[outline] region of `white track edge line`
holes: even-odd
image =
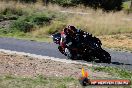
[[[12,54],[25,55],[33,58],[42,59],[47,59],[56,61],[68,63],[81,64],[89,66],[97,66],[92,64],[87,63],[79,62],[71,60],[66,59],[62,59],[48,56],[45,56],[34,54],[24,52],[12,51],[13,50],[0,49],[0,52],[3,52],[8,54]]]

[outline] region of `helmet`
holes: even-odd
[[[76,30],[77,29],[73,26],[69,25],[67,28],[70,30],[75,32]]]
[[[69,25],[70,26],[67,26],[68,35],[69,33],[71,36],[75,34],[76,30],[77,29],[73,26]]]
[[[68,28],[64,28],[63,31],[66,35],[70,33],[68,33]]]

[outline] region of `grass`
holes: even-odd
[[[121,78],[128,79],[132,80],[132,72],[131,71],[127,71],[127,70],[114,67],[96,67],[95,66],[94,71],[101,71],[106,72],[112,75],[118,77],[116,78]]]
[[[132,71],[128,71],[128,70],[115,67],[111,67],[105,66],[106,67],[103,66],[99,67],[95,67],[91,68],[94,70],[92,71],[105,72],[113,76],[113,78],[118,79],[126,79],[132,81]],[[119,86],[116,88],[131,88],[132,86],[132,85],[128,86],[123,86],[125,87],[121,86]],[[112,87],[111,85],[111,88],[115,88],[116,86]]]
[[[29,32],[34,31],[36,27],[39,27],[43,25],[47,25],[50,24],[50,20],[53,18],[46,15],[41,13],[42,14],[38,13],[36,14],[32,14],[28,16],[24,16],[17,19],[19,20],[17,20],[10,25],[10,30],[18,30],[26,33]]]
[[[75,79],[70,77],[61,78],[59,77],[45,77],[41,75],[38,76],[34,78],[18,77],[10,75],[5,75],[7,76],[0,76],[0,87],[3,88],[66,88],[71,86],[73,87],[77,87],[75,86],[79,85],[78,80]],[[69,85],[70,84],[72,85]]]
[[[113,12],[109,13],[103,14],[103,12],[97,12],[93,13],[91,16],[87,17],[89,16],[74,16],[71,20],[70,19],[68,23],[77,26],[77,27],[82,29],[95,35],[106,35],[113,34],[124,33],[128,33],[132,32],[131,24],[132,24],[131,22],[127,22],[123,21],[122,20],[124,14],[122,12],[112,13]]]
[[[129,1],[125,1],[123,4],[123,8],[127,10],[130,8],[131,0],[127,0]]]
[[[94,71],[92,72],[105,72],[109,74],[109,75],[113,75],[111,76],[113,77],[108,79],[123,79],[130,80],[132,83],[132,71],[127,71],[129,70],[119,68],[117,67],[103,66],[96,66],[98,67],[94,67],[90,68]],[[132,87],[131,83],[129,86],[112,86],[109,88],[131,88]],[[102,76],[103,76],[103,75],[102,74]],[[96,79],[96,78],[95,77],[95,79]]]
[[[33,41],[44,42],[52,42],[52,38],[50,36],[46,35],[45,35],[42,37],[38,37],[34,36],[36,35],[32,36],[30,34],[22,32],[15,32],[13,33],[8,33],[6,34],[0,33],[0,37],[13,38],[20,39]]]
[[[130,1],[125,1],[123,4],[123,8],[125,9],[129,9],[130,3]]]
[[[53,26],[53,29],[56,29],[56,26],[57,26],[59,27],[57,22],[61,23],[59,24],[63,24],[67,25],[70,24],[87,31],[95,35],[105,35],[110,34],[127,33],[132,32],[132,25],[131,27],[132,22],[131,21],[127,21],[121,20],[126,17],[127,17],[127,13],[126,15],[123,11],[119,12],[114,12],[116,13],[111,12],[107,13],[100,10],[95,11],[87,8],[83,8],[82,12],[87,12],[91,14],[87,15],[81,15],[65,13],[66,14],[58,12],[62,9],[66,9],[58,6],[57,6],[53,8],[51,5],[48,7],[47,8],[43,6],[42,5],[37,3],[38,4],[29,4],[13,3],[4,3],[5,2],[1,3],[1,7],[2,5],[1,11],[2,13],[6,11],[7,14],[12,14],[17,13],[18,15],[20,14],[24,15],[28,18],[30,18],[27,20],[31,20],[29,19],[33,17],[28,17],[29,15],[36,14],[42,14],[38,17],[40,17],[46,14],[51,16],[55,18],[53,19],[50,25],[47,26]],[[76,11],[81,11],[80,9],[76,8],[67,8],[67,10]],[[9,7],[13,9],[13,11],[11,10],[8,11],[7,8],[9,8]],[[37,33],[39,29],[43,29],[42,28],[38,28],[37,31]],[[56,23],[53,21],[57,21]],[[44,24],[43,26],[45,26]],[[54,25],[56,25],[55,27]],[[59,28],[58,30],[60,30]],[[44,29],[43,31],[45,31]]]

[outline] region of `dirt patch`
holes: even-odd
[[[127,34],[123,34],[111,35],[100,36],[99,38],[100,38],[104,46],[109,48],[113,48],[117,49],[124,50],[132,51],[132,33],[125,33]]]
[[[28,77],[34,77],[38,75],[42,75],[50,77],[53,76],[62,77],[63,75],[63,77],[67,76],[72,77],[79,77],[81,75],[81,71],[82,65],[80,64],[73,64],[67,63],[56,61],[51,60],[47,59],[42,59],[34,58],[26,56],[19,55],[13,54],[9,54],[1,52],[0,53],[0,75],[4,75],[8,74],[12,75]],[[112,76],[107,73],[103,72],[93,72],[92,69],[89,68],[92,68],[85,65],[82,66],[89,72],[89,76],[93,78],[96,77],[94,78],[102,77],[103,74],[103,78],[109,78]]]
[[[12,22],[13,21],[8,20],[6,21],[1,21],[0,24],[0,28],[4,28],[8,29],[10,25]]]

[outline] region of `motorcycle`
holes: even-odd
[[[70,59],[75,59],[75,56],[78,60],[82,60],[82,59],[86,61],[94,61],[100,63],[111,63],[111,57],[109,53],[103,49],[102,49],[101,45],[102,45],[101,41],[97,38],[96,37],[92,37],[92,35],[87,34],[87,33],[83,35],[83,40],[80,45],[80,47],[74,50],[75,49],[69,49],[68,47],[64,48],[60,46],[61,34],[59,33],[54,34],[52,35],[53,41],[54,43],[58,45],[58,49],[59,51]]]

